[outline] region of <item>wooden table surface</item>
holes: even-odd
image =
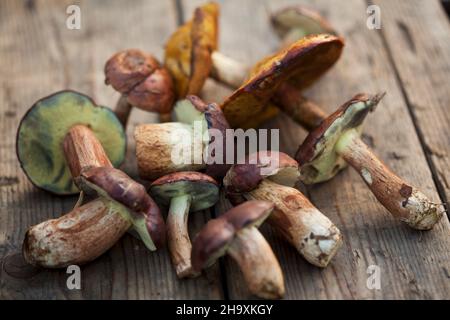
[[[174,1],[139,0],[128,2],[117,0],[109,1],[1,0],[0,8],[0,299],[231,299],[250,298],[241,274],[234,262],[226,257],[199,278],[180,281],[176,277],[166,250],[150,253],[136,239],[127,235],[99,259],[82,267],[82,290],[67,290],[65,270],[34,270],[22,265],[19,253],[26,229],[30,226],[70,211],[76,201],[76,197],[60,198],[38,190],[29,183],[19,167],[15,152],[15,135],[20,118],[36,99],[67,87],[90,95],[99,103],[112,106],[118,97],[112,88],[104,85],[103,65],[115,51],[134,47],[146,50],[162,58],[164,42],[180,23],[192,15],[193,8],[204,1]],[[224,53],[251,65],[280,46],[268,23],[268,12],[290,3],[304,3],[322,12],[346,39],[344,54],[338,64],[306,94],[331,111],[358,92],[374,93],[387,90],[387,96],[366,122],[364,138],[395,172],[420,188],[437,202],[448,203],[450,194],[450,23],[438,1],[402,0],[372,0],[381,7],[382,30],[369,30],[366,26],[366,0],[329,1],[221,0],[220,48]],[[285,275],[286,299],[450,299],[450,224],[447,216],[430,232],[415,231],[394,220],[374,198],[356,172],[347,169],[329,182],[307,188],[306,192],[314,204],[335,222],[344,235],[344,245],[328,268],[321,270],[310,265],[266,225],[261,228],[280,261]],[[270,128],[281,127],[281,149],[292,155],[306,133],[285,116],[281,115],[266,125]],[[192,235],[213,215],[230,207],[224,198],[213,211],[191,214]],[[82,30],[68,30],[65,26],[67,5],[76,3],[81,6]],[[202,95],[206,100],[220,102],[231,91],[209,80]],[[369,290],[366,285],[369,265],[380,266],[381,290]],[[128,132],[130,137],[136,124],[155,121],[155,116],[134,110]],[[132,138],[125,170],[136,176]]]

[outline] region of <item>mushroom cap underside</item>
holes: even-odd
[[[17,132],[16,145],[18,158],[22,168],[31,182],[38,187],[50,192],[61,195],[74,194],[79,192],[73,181],[70,170],[66,163],[63,148],[63,141],[70,128],[76,125],[84,125],[90,128],[99,140],[112,164],[117,167],[124,161],[126,147],[126,136],[123,128],[116,116],[110,109],[95,104],[88,96],[72,91],[66,90],[53,94],[38,101],[30,108],[22,119]]]
[[[346,164],[345,160],[337,154],[335,148],[341,137],[347,132],[353,129],[361,135],[363,123],[369,112],[373,111],[379,101],[383,98],[384,94],[379,94],[371,96],[366,94],[358,94],[340,107],[309,134],[297,151],[295,158],[301,166],[301,179],[304,183],[311,184],[329,180],[341,170]]]

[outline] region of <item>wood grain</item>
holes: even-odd
[[[267,226],[262,228],[280,261],[285,274],[287,299],[389,299],[446,298],[450,295],[450,282],[447,274],[450,269],[449,252],[450,241],[448,236],[450,229],[448,219],[444,218],[432,232],[416,232],[394,220],[376,200],[355,171],[348,169],[329,182],[308,188],[308,194],[316,205],[338,225],[344,236],[344,246],[327,269],[321,270],[306,263],[298,254]],[[365,138],[375,151],[395,172],[420,188],[436,201],[440,201],[421,145],[403,95],[401,85],[397,80],[384,43],[377,30],[373,31],[366,28],[366,2],[362,0],[352,0],[342,4],[330,6],[328,1],[301,1],[300,2],[321,11],[347,40],[344,54],[337,66],[305,94],[322,105],[329,112],[359,92],[373,93],[386,90],[388,94],[375,113],[368,117],[365,129]],[[253,63],[278,47],[279,42],[271,31],[268,22],[268,12],[287,4],[296,4],[300,1],[246,1],[229,1],[221,1],[221,18],[220,49],[225,53],[247,63]],[[266,125],[272,128],[280,127],[281,149],[292,155],[306,133],[283,114]],[[230,299],[251,298],[236,264],[229,259],[225,259],[225,272]],[[381,274],[381,290],[369,290],[366,285],[368,276],[367,269],[370,265],[379,265]],[[184,11],[187,18],[192,10],[200,1],[184,1]],[[223,198],[217,212],[223,212],[231,205]],[[403,14],[394,7],[390,9],[393,16]],[[228,91],[221,90],[220,95],[225,97]],[[214,98],[206,92],[208,99]]]
[[[189,299],[193,298],[217,299],[223,296],[217,268],[210,270],[207,275],[195,280],[181,281],[177,279],[166,250],[151,253],[138,241],[128,234],[109,251],[94,262],[82,267],[82,290],[70,291],[66,289],[66,270],[56,271],[33,270],[25,266],[18,255],[25,232],[29,226],[70,211],[77,198],[59,198],[37,190],[29,183],[20,169],[15,156],[15,134],[20,118],[34,101],[57,90],[69,88],[91,95],[97,103],[112,106],[119,96],[112,88],[104,85],[103,67],[106,60],[116,51],[128,48],[142,48],[162,58],[164,42],[176,26],[177,18],[174,3],[170,1],[133,1],[133,5],[127,5],[122,1],[75,1],[81,7],[81,30],[68,30],[65,25],[66,7],[74,1],[11,1],[0,1],[0,68],[2,76],[0,83],[0,132],[2,137],[0,144],[0,299]],[[132,113],[128,131],[129,142],[136,124],[155,121],[155,116],[135,109]],[[125,170],[135,176],[134,144],[130,142]],[[208,212],[192,215],[193,231],[198,230],[209,216]]]

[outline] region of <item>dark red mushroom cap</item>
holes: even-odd
[[[239,196],[243,193],[251,191],[258,187],[259,183],[264,179],[269,179],[277,183],[289,186],[294,186],[299,177],[299,172],[298,163],[285,153],[273,151],[260,151],[247,156],[243,164],[237,164],[232,166],[224,179],[224,185],[228,196],[233,203],[240,203]]]
[[[271,203],[266,201],[249,201],[229,210],[218,218],[209,221],[199,233],[194,240],[192,252],[192,262],[194,270],[198,271],[212,264],[217,259],[225,254],[228,246],[234,238],[236,233],[245,228],[253,226],[259,226],[270,214],[275,206]]]
[[[153,182],[150,187],[150,193],[154,196],[158,203],[169,204],[171,199],[177,197],[187,195],[191,196],[191,202],[190,207],[191,211],[198,211],[203,210],[212,206],[218,201],[219,191],[219,185],[213,178],[205,174],[198,172],[175,172],[161,177]]]
[[[315,183],[327,180],[331,178],[345,165],[345,161],[335,153],[335,146],[343,134],[352,129],[356,129],[360,133],[364,121],[369,112],[373,111],[385,93],[373,95],[361,94],[357,95],[345,103],[326,119],[315,129],[309,134],[297,151],[295,158],[299,163],[301,167],[301,178],[304,183]]]
[[[127,97],[127,101],[132,105],[141,109],[148,111],[163,113],[168,113],[172,108],[174,100],[174,91],[172,78],[167,70],[151,55],[137,49],[130,49],[114,54],[107,62],[105,66],[105,83],[112,85],[114,89]]]
[[[120,170],[114,168],[104,167],[94,167],[83,171],[77,182],[81,189],[87,192],[96,191],[100,196],[107,197],[124,206],[132,213],[130,217],[134,224],[139,217],[144,219],[146,229],[155,247],[159,248],[163,246],[165,242],[165,224],[161,214],[159,208],[152,198],[148,195],[144,186],[138,183]]]

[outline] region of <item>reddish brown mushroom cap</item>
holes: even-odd
[[[343,39],[332,35],[321,34],[306,37],[297,41],[287,48],[274,55],[268,57],[264,59],[254,67],[250,79],[232,94],[221,106],[224,113],[231,126],[245,128],[252,127],[255,119],[260,119],[262,113],[273,114],[268,108],[269,101],[274,95],[276,91],[282,83],[288,80],[294,82],[296,87],[301,90],[309,86],[325,73],[339,58],[344,44]]]
[[[191,195],[191,211],[199,211],[210,207],[218,201],[219,185],[213,178],[205,174],[197,172],[176,172],[164,176],[154,181],[150,187],[150,191],[157,201],[167,205],[172,198],[184,195]]]
[[[192,253],[192,263],[195,270],[199,271],[213,263],[217,259],[225,254],[227,249],[228,244],[232,241],[235,236],[236,232],[248,227],[255,226],[259,226],[270,214],[275,206],[272,203],[264,201],[249,201],[231,209],[216,219],[210,220],[195,238]]]
[[[171,110],[174,99],[174,91],[172,78],[167,70],[161,66],[159,62],[151,55],[137,49],[130,49],[114,54],[107,62],[105,66],[105,83],[111,85],[116,90],[127,97],[127,101],[134,106],[147,111],[163,113],[167,113]]]
[[[264,179],[267,178],[286,186],[294,186],[299,176],[298,163],[285,153],[273,151],[261,152],[254,153],[246,157],[244,164],[236,164],[229,170],[224,180],[224,184],[227,194],[232,198],[242,193],[248,192],[258,187],[259,183]]]
[[[83,171],[77,182],[81,189],[87,192],[95,191],[101,196],[106,196],[124,206],[132,212],[132,216],[129,217],[133,220],[134,216],[140,216],[144,218],[145,226],[148,233],[152,241],[156,248],[162,247],[165,242],[165,224],[161,214],[159,208],[152,198],[148,195],[144,186],[136,182],[123,172],[115,168],[99,167],[94,167]]]
[[[366,94],[358,94],[339,108],[325,120],[314,130],[309,134],[297,151],[295,158],[300,163],[302,180],[306,183],[315,183],[327,180],[331,178],[345,165],[345,161],[335,153],[335,145],[343,134],[352,128],[360,131],[367,114],[373,110],[384,96],[384,93],[371,96]]]

